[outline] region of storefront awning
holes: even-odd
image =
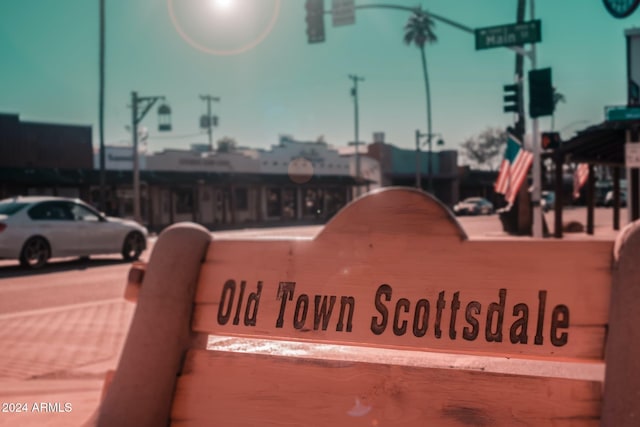
[[[640,122],[636,121],[608,121],[585,129],[569,140],[563,143],[559,149],[561,153],[565,155],[568,161],[578,163],[585,163],[616,166],[624,166],[624,146],[626,139],[626,130],[640,126]]]

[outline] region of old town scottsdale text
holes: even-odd
[[[510,296],[507,288],[496,289],[494,296],[483,300],[468,298],[459,290],[442,290],[438,292],[426,292],[423,297],[410,299],[403,297],[401,288],[389,283],[372,286],[370,296],[329,295],[302,292],[295,281],[282,281],[271,288],[258,281],[254,287],[249,288],[247,281],[228,279],[222,287],[217,313],[217,323],[222,327],[234,325],[237,329],[259,327],[296,330],[301,332],[330,331],[346,334],[367,330],[375,343],[375,337],[390,334],[397,337],[411,336],[425,340],[425,347],[429,347],[429,340],[461,340],[470,341],[483,340],[489,343],[531,344],[541,346],[548,342],[555,347],[565,346],[569,338],[569,309],[567,305],[559,304],[554,306],[547,304],[548,294],[547,290],[537,290],[526,303]],[[271,317],[261,315],[261,302],[267,300],[267,304],[275,306],[270,310],[265,310]],[[358,321],[357,310],[368,310],[367,322]]]

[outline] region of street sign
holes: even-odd
[[[541,41],[541,20],[535,20],[526,22],[481,28],[475,30],[476,46],[476,50],[479,50],[500,47],[516,46],[528,43],[537,43]]]
[[[640,143],[625,143],[625,166],[628,168],[640,168]]]
[[[355,0],[332,0],[332,23],[334,27],[347,25],[351,25],[355,23]]]
[[[640,107],[614,106],[605,107],[605,119],[608,121],[617,121],[636,120],[640,120]]]

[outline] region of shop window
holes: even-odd
[[[322,190],[310,188],[311,189],[305,189],[304,194],[304,215],[309,216],[318,217],[322,215],[323,201],[322,196]]]
[[[216,210],[219,211],[223,211],[224,207],[224,190],[218,190],[216,193]]]
[[[175,212],[178,214],[185,214],[193,212],[194,203],[193,197],[193,193],[191,189],[180,189],[174,190],[175,200]]]
[[[165,214],[169,214],[170,210],[170,195],[164,191],[161,193],[162,195],[163,213]]]
[[[248,202],[248,190],[245,188],[235,188],[235,204],[236,210],[241,211],[246,211],[249,209]]]
[[[334,215],[341,209],[345,206],[346,202],[346,195],[344,189],[338,188],[330,188],[324,190],[324,195],[326,207],[325,218],[330,218]]]
[[[296,219],[297,205],[297,191],[294,189],[283,189],[282,192],[282,201],[283,199],[282,208],[283,209],[282,216],[283,219]]]
[[[267,191],[267,217],[281,217],[282,213],[281,194],[281,189],[277,188],[268,188]]]

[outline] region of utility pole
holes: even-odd
[[[206,120],[208,136],[209,146],[209,151],[213,151],[212,129],[215,124],[212,116],[211,109],[211,104],[213,101],[217,102],[221,101],[219,97],[214,97],[210,95],[200,95],[200,99],[207,102],[207,120]]]
[[[140,194],[139,161],[138,144],[138,125],[154,104],[159,100],[164,98],[164,96],[138,97],[137,92],[133,91],[131,94],[132,99],[131,103],[132,109],[132,128],[131,126],[133,145],[133,198],[134,220],[141,223]],[[143,102],[142,111],[138,112],[138,104]]]
[[[354,109],[355,131],[355,140],[353,144],[355,147],[356,173],[356,196],[360,196],[360,188],[361,170],[359,148],[360,141],[359,140],[359,122],[358,99],[358,81],[364,81],[364,77],[359,76],[352,74],[348,76],[353,82],[353,86],[351,90],[351,94],[354,99]]]

